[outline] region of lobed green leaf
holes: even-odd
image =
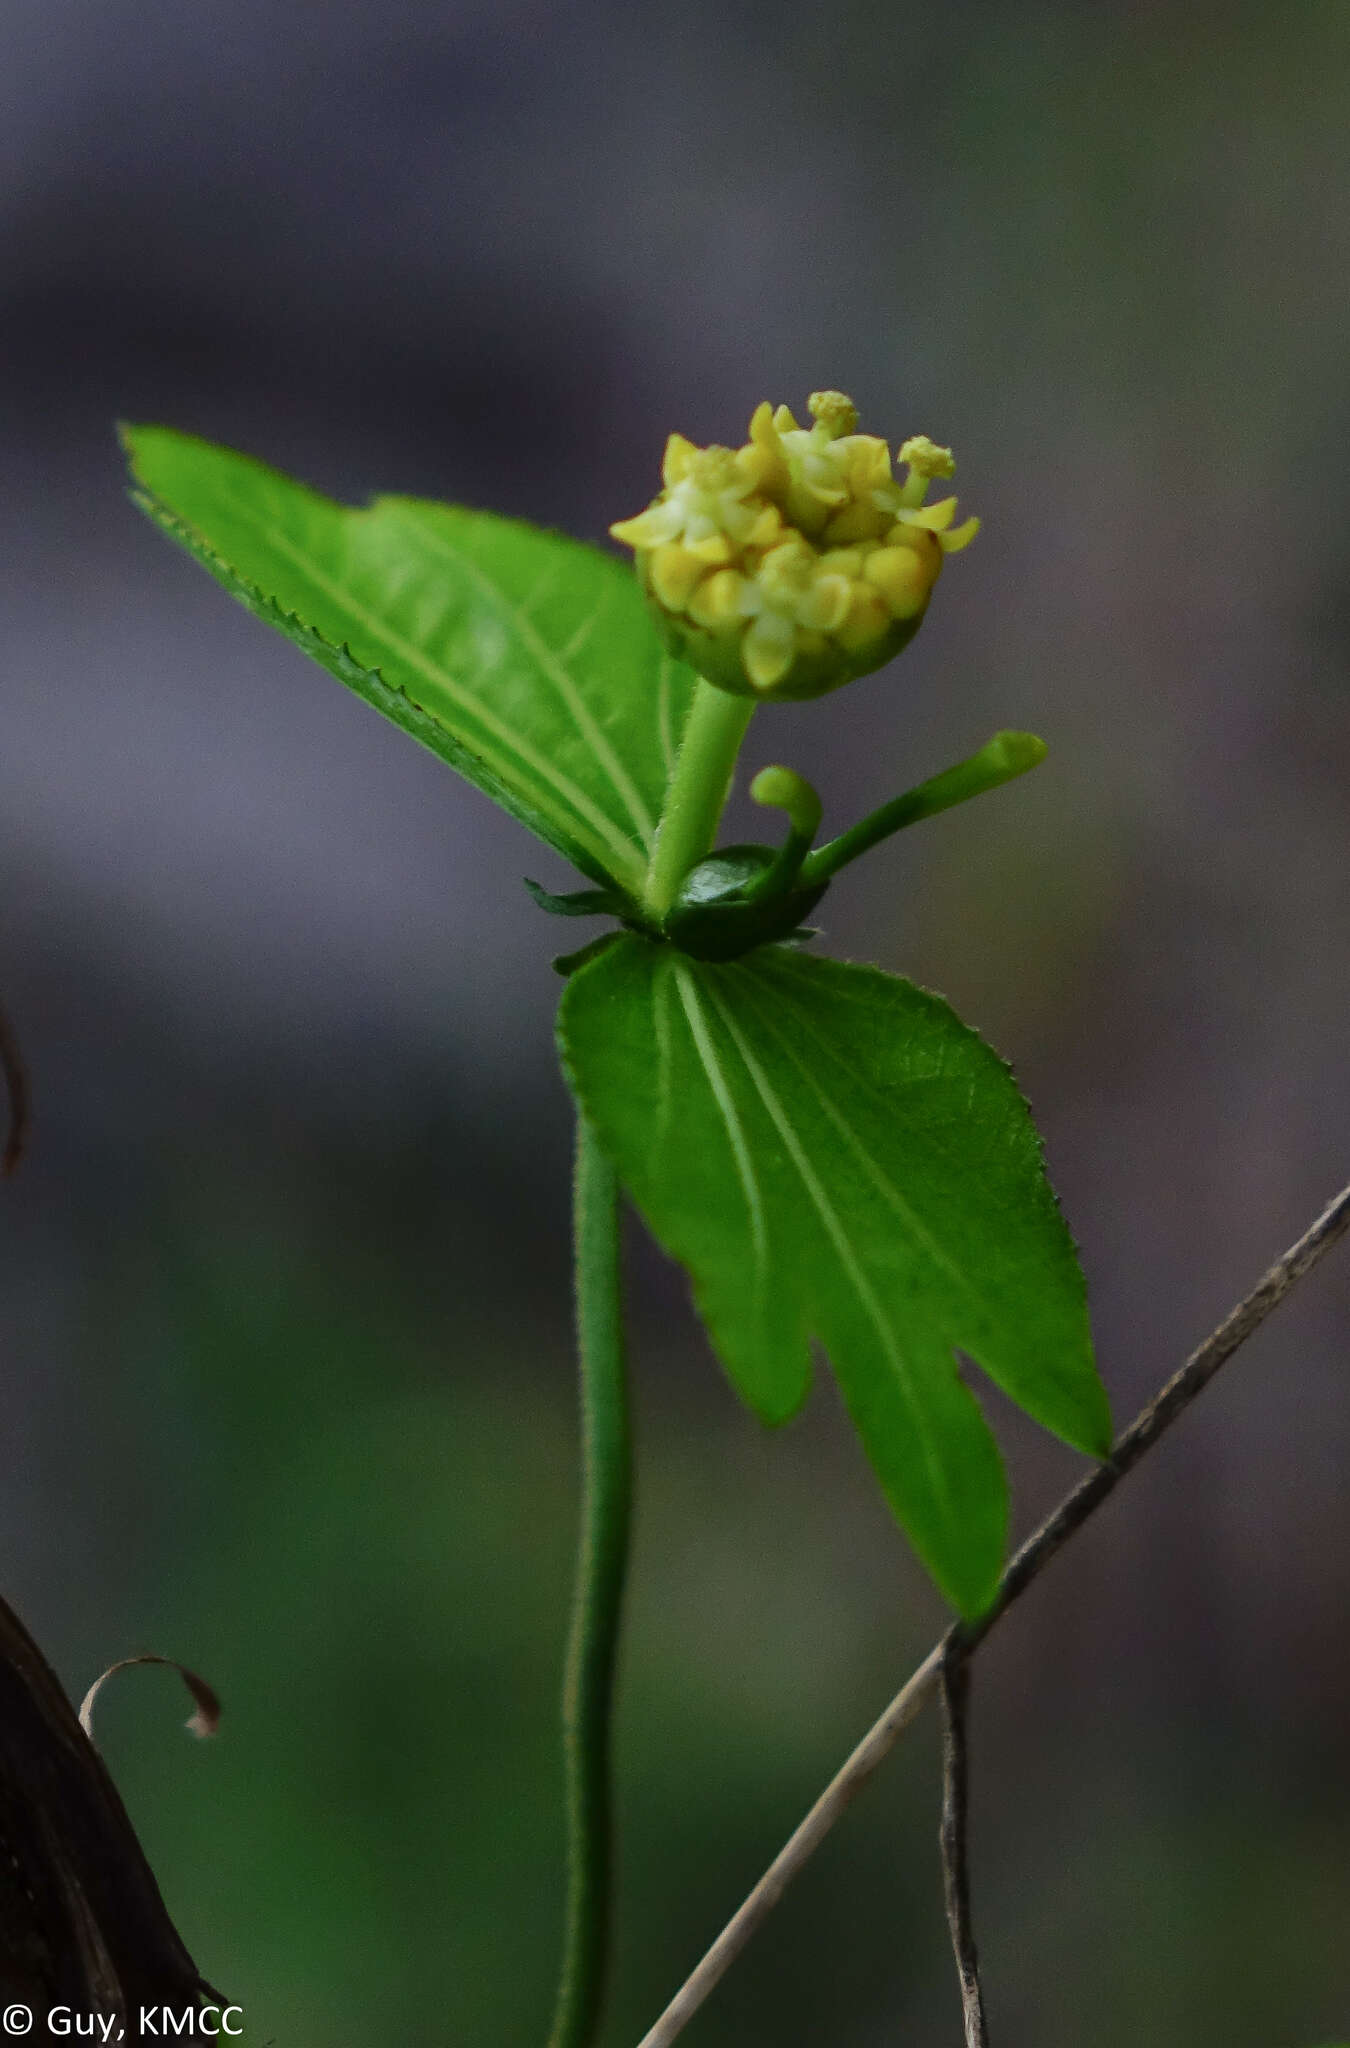
[[[250,458],[157,426],[123,429],[141,508],[244,603],[595,879],[612,878],[633,894],[640,889],[695,678],[661,648],[631,570],[595,548],[491,514],[411,498],[385,497],[362,509],[344,507]]]
[[[615,938],[570,980],[559,1014],[560,1049],[572,1089],[657,1240],[690,1271],[697,1307],[734,1386],[761,1418],[777,1423],[796,1411],[811,1384],[810,1341],[821,1342],[890,1505],[938,1584],[964,1613],[977,1614],[992,1597],[1006,1544],[1007,1491],[997,1445],[974,1396],[957,1374],[957,1347],[1036,1419],[1077,1447],[1102,1456],[1111,1442],[1108,1403],[1095,1369],[1081,1268],[1043,1168],[1040,1141],[1008,1068],[938,997],[884,973],[770,946],[729,965],[697,961],[633,935]]]

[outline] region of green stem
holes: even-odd
[[[588,2048],[597,2031],[609,1945],[612,1848],[611,1783],[611,1712],[630,1522],[631,1466],[619,1251],[619,1193],[617,1180],[587,1121],[578,1114],[574,1190],[576,1310],[580,1370],[583,1470],[582,1516],[563,1695],[563,1714],[569,1873],[563,1964],[549,2048]]]
[[[755,699],[723,691],[699,679],[667,794],[647,879],[644,907],[651,920],[660,924],[672,908],[687,872],[710,852],[729,791],[736,760],[755,706]]]
[[[835,872],[899,830],[1002,785],[1038,765],[1046,753],[1045,743],[1033,734],[1007,731],[996,734],[978,753],[889,802],[810,855],[801,866],[800,879],[806,887],[826,881]]]

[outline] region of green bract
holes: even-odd
[[[1110,1412],[1094,1366],[1082,1279],[1071,1240],[1043,1172],[1040,1142],[1007,1066],[939,998],[889,974],[769,947],[736,964],[710,965],[631,936],[616,940],[570,980],[559,1014],[560,1049],[572,1087],[657,1240],[691,1272],[698,1309],[737,1391],[766,1422],[782,1422],[800,1406],[810,1383],[810,1341],[821,1341],[890,1504],[937,1582],[962,1611],[976,1614],[992,1596],[1004,1550],[1007,1505],[999,1452],[974,1397],[956,1374],[957,1346],[1035,1418],[1077,1447],[1101,1456],[1110,1445]]]

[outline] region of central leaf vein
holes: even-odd
[[[752,995],[751,1002],[763,1030],[779,1045],[818,1103],[823,1113],[842,1137],[880,1194],[925,1252],[963,1294],[973,1291],[968,1277],[936,1239],[866,1145],[853,1123],[828,1094],[815,1071]],[[873,1094],[865,1079],[853,1069],[798,1005],[793,1019],[826,1058],[830,1059],[861,1093]]]
[[[566,706],[580,734],[607,775],[618,798],[631,819],[643,846],[649,851],[655,839],[655,821],[646,802],[582,696],[571,673],[528,616],[524,607],[510,596],[467,551],[457,547],[443,535],[408,517],[394,500],[384,500],[383,510],[431,551],[451,562],[510,618],[521,639]],[[531,596],[535,602],[540,594],[537,589]]]
[[[702,1009],[699,989],[689,968],[678,959],[672,968],[692,1039],[713,1096],[726,1129],[734,1161],[748,1210],[758,1283],[767,1269],[768,1247],[767,1221],[751,1150],[747,1142],[742,1123],[723,1070]]]
[[[812,1165],[799,1136],[758,1059],[724,1003],[710,989],[708,998],[719,1016],[807,1192],[851,1286],[874,1329],[910,1417],[933,1494],[950,1509],[952,1503],[949,1476],[933,1442],[924,1407],[915,1387],[912,1368],[841,1220]]]

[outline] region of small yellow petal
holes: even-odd
[[[889,631],[892,621],[890,612],[880,593],[866,584],[853,585],[848,615],[833,636],[847,652],[858,653],[873,645]]]
[[[633,548],[651,547],[661,538],[659,524],[650,510],[627,520],[612,523],[608,530],[612,537]]]
[[[704,566],[718,567],[733,560],[734,550],[727,536],[719,532],[697,541],[689,541],[685,543],[688,550]]]
[[[687,548],[678,542],[669,542],[652,551],[647,572],[652,590],[661,605],[672,612],[682,611],[695,587],[706,572],[705,564]]]
[[[773,414],[773,424],[779,434],[798,431],[798,424],[789,408],[785,405],[780,405]]]
[[[780,459],[773,450],[752,442],[744,446],[735,453],[737,469],[753,491],[761,491],[767,489],[779,466]]]
[[[756,620],[746,634],[742,649],[742,658],[746,673],[755,689],[762,692],[770,690],[784,677],[792,665],[795,653],[794,639],[791,633],[785,635],[764,630],[764,621]]]
[[[810,586],[815,562],[814,552],[799,534],[791,534],[781,544],[766,554],[760,566],[759,584],[772,601],[787,605],[801,597]]]
[[[867,582],[880,592],[892,617],[899,620],[917,616],[927,602],[935,577],[935,570],[926,559],[911,547],[898,546],[876,550],[869,557],[863,572]]]
[[[863,496],[892,482],[890,453],[887,443],[877,437],[854,434],[837,448],[844,453],[844,471],[851,493],[856,496]]]
[[[821,555],[819,566],[821,574],[831,574],[847,578],[851,581],[856,580],[862,575],[866,552],[860,547],[829,549]]]
[[[738,621],[742,579],[733,569],[721,569],[706,577],[695,590],[687,605],[688,614],[699,624],[712,632]]]
[[[957,499],[953,496],[917,510],[904,510],[899,514],[900,523],[923,528],[933,532],[941,532],[950,526],[957,507]]]
[[[786,492],[785,513],[788,524],[807,536],[814,537],[821,533],[834,512],[834,505],[794,476]],[[843,502],[842,493],[836,502]]]
[[[667,488],[671,488],[688,476],[694,457],[700,452],[694,444],[678,433],[672,433],[668,438],[664,455],[662,469],[663,482]]]
[[[926,555],[933,544],[934,536],[924,527],[905,521],[898,521],[882,536],[885,547],[908,547],[917,553]]]
[[[832,548],[878,539],[882,536],[890,522],[889,516],[871,504],[854,500],[830,517],[823,530],[822,538],[826,546]]]
[[[771,403],[766,399],[757,406],[750,420],[748,432],[751,443],[776,457],[781,457],[781,448]]]
[[[796,615],[800,625],[809,629],[831,632],[837,630],[849,613],[854,584],[842,576],[822,576],[817,578],[798,606]]]
[[[979,530],[981,522],[977,517],[970,517],[961,526],[939,535],[940,547],[945,555],[963,550],[975,537]]]
[[[776,505],[766,505],[758,515],[753,525],[744,538],[743,545],[747,548],[767,549],[772,547],[781,539],[782,527],[782,517]]]

